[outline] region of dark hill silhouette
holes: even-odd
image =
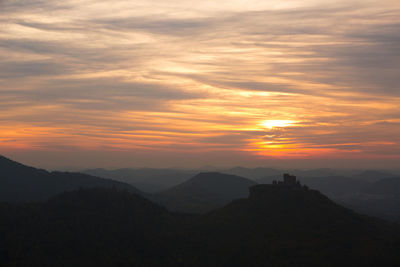
[[[203,215],[187,215],[172,213],[134,193],[112,189],[87,189],[65,193],[38,204],[12,204],[0,203],[0,237],[0,266],[181,266],[348,266],[399,266],[400,233],[399,226],[359,215],[334,203],[315,190],[306,190],[301,187],[278,185],[256,185],[251,188],[250,198],[236,200],[224,207]]]
[[[159,193],[154,196],[154,200],[162,204],[171,210],[176,211],[194,213],[199,213],[206,212],[224,205],[235,199],[247,197],[248,193],[248,188],[257,183],[242,177],[214,172],[209,172],[207,173],[200,173],[189,180],[181,184],[167,190]]]
[[[175,217],[164,208],[159,206],[136,194],[125,191],[118,191],[114,189],[96,188],[64,193],[50,199],[42,204],[18,206],[6,204],[0,204],[0,213],[2,220],[0,224],[0,236],[5,237],[0,244],[0,266],[164,266],[174,258],[174,251],[178,251],[172,242],[171,233],[175,233],[175,229],[180,224]]]
[[[49,172],[45,170],[26,166],[2,156],[0,156],[0,201],[15,201],[19,202],[42,201],[50,197],[65,191],[69,191],[76,190],[80,188],[105,187],[114,187],[142,194],[141,192],[132,186],[121,182],[109,180],[88,175],[79,173],[61,172]]]
[[[379,220],[357,214],[333,202],[316,190],[307,190],[301,187],[278,185],[257,185],[250,188],[250,195],[248,199],[237,200],[220,209],[210,212],[199,219],[192,230],[196,235],[197,245],[206,248],[200,258],[208,254],[217,255],[213,260],[216,266],[395,266],[400,263],[400,258],[396,250],[400,249],[400,233],[398,225],[389,224]]]

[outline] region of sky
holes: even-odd
[[[225,1],[159,0],[146,1],[126,0],[105,1],[101,0],[0,0],[0,154],[28,164],[44,168],[131,167],[176,167],[187,168],[208,165],[223,167],[239,165],[243,166],[366,168],[397,168],[400,161],[400,5],[398,0],[363,1],[269,0],[229,0]]]

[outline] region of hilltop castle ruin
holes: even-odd
[[[297,186],[300,186],[300,182],[297,180],[296,176],[288,174],[289,173],[284,173],[283,176],[283,181],[279,181],[275,180],[272,182],[272,184],[277,185]]]

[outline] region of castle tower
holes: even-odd
[[[286,185],[296,185],[296,176],[291,175],[287,173],[285,173],[284,175],[283,173],[284,182],[282,182]]]

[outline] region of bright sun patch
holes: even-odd
[[[266,120],[261,123],[262,126],[268,128],[272,129],[273,128],[287,127],[292,125],[296,122],[292,120]]]

